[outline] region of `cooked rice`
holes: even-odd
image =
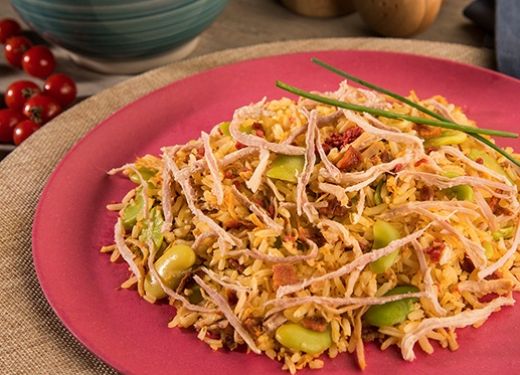
[[[520,289],[519,169],[495,152],[469,137],[461,144],[428,149],[413,123],[361,115],[306,100],[263,100],[236,110],[226,135],[218,127],[185,145],[164,148],[162,158],[148,155],[118,169],[138,183],[121,201],[106,207],[120,212],[115,228],[115,244],[101,248],[102,253],[110,253],[112,261],[122,258],[131,271],[121,287],[134,289],[151,304],[157,299],[145,293],[143,281],[159,272],[152,265],[172,243],[192,246],[197,258],[195,265],[183,275],[183,281],[172,290],[161,279],[159,284],[178,311],[168,326],[195,329],[197,337],[215,350],[247,345],[249,350],[279,361],[291,374],[304,367],[323,368],[324,362],[317,357],[325,353],[332,359],[342,352],[355,352],[360,369],[366,366],[364,343],[375,339],[383,350],[394,345],[400,347],[404,360],[414,360],[416,345],[427,354],[433,353],[432,341],[452,350],[458,349],[455,328],[481,325],[492,313],[514,302],[511,291]],[[287,321],[302,324],[309,319],[330,328],[331,346],[320,353],[310,354],[285,347],[275,339],[275,330]],[[418,298],[404,321],[393,326],[369,327],[363,317],[369,306],[412,297]],[[352,87],[343,81],[339,90],[325,95],[363,105],[419,116],[417,111],[377,93]],[[278,154],[301,156],[306,162],[295,183],[265,176]],[[475,126],[460,109],[438,96],[421,101],[412,93],[409,98],[462,124]],[[392,223],[403,236],[382,249],[372,250],[374,222],[383,219]],[[386,272],[375,274],[369,264],[397,249],[399,253],[395,262]],[[456,200],[446,189],[468,183],[474,190],[474,202]],[[506,176],[467,156],[475,149],[496,159]],[[360,154],[359,163],[346,171],[340,168],[351,146]],[[143,205],[132,223],[124,225],[125,210],[136,205],[141,196]],[[418,293],[384,296],[396,285],[414,285]],[[362,134],[342,145],[340,138],[357,126]],[[445,177],[446,170],[455,173],[457,177]],[[199,300],[191,300],[195,293],[201,294]],[[150,229],[160,224],[158,233]]]

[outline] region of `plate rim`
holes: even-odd
[[[33,267],[37,277],[40,288],[47,302],[60,322],[74,338],[80,342],[83,347],[106,364],[117,371],[125,373],[129,372],[124,363],[114,363],[114,360],[106,357],[106,353],[102,353],[99,349],[95,349],[96,344],[89,339],[87,335],[78,333],[73,327],[75,321],[69,317],[54,304],[58,303],[50,295],[49,285],[45,283],[45,276],[42,269],[42,265],[37,256],[39,243],[37,239],[39,226],[42,219],[41,210],[48,197],[55,180],[71,155],[102,128],[104,124],[136,104],[146,100],[150,97],[168,89],[173,85],[222,68],[249,62],[261,60],[268,60],[286,56],[316,53],[317,54],[331,52],[352,52],[358,54],[377,54],[398,56],[402,58],[417,58],[421,60],[434,61],[443,64],[454,65],[460,68],[472,70],[476,73],[484,74],[508,81],[520,87],[520,80],[497,71],[484,67],[440,57],[431,56],[414,53],[385,50],[346,48],[335,48],[333,49],[307,49],[295,52],[276,54],[251,58],[220,64],[201,70],[178,79],[170,80],[162,86],[154,89],[135,99],[125,104],[101,120],[77,140],[70,149],[65,152],[45,182],[37,203],[32,222],[31,235],[31,241],[32,247],[31,251]],[[125,81],[135,80],[147,74],[147,72]],[[159,69],[167,69],[176,66],[173,64]],[[93,96],[94,97],[111,88],[108,88]],[[191,59],[183,62],[188,64]]]

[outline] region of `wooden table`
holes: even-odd
[[[230,48],[252,45],[267,42],[318,37],[339,37],[376,36],[365,27],[359,15],[353,14],[344,17],[328,19],[316,19],[304,17],[292,13],[275,0],[230,0],[228,7],[212,26],[203,33],[199,45],[191,56],[203,55],[207,53]],[[425,32],[412,38],[419,39],[458,43],[480,47],[483,40],[483,33],[462,16],[462,9],[471,1],[467,0],[445,0],[437,21]],[[106,76],[91,72],[76,66],[71,62],[58,56],[58,70],[69,74],[79,82],[79,92],[82,97],[89,96],[126,78],[129,76]],[[12,69],[6,63],[2,53],[0,59],[0,93],[4,90],[10,82],[26,77],[23,72]],[[0,0],[0,15],[18,18],[7,0]]]

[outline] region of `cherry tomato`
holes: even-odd
[[[6,105],[13,110],[22,111],[25,103],[28,99],[41,92],[40,88],[34,83],[30,81],[23,80],[17,81],[8,86],[7,90],[4,97]]]
[[[12,136],[13,134],[13,130],[14,126],[25,119],[22,114],[11,109],[0,109],[0,142],[5,143],[11,143],[13,140]]]
[[[13,36],[19,35],[21,31],[21,28],[18,22],[12,19],[6,18],[7,19],[0,20],[0,43],[4,44],[7,40],[7,39]]]
[[[25,37],[21,36],[15,36],[8,39],[5,44],[4,49],[5,56],[8,62],[12,65],[16,67],[22,67],[22,58],[25,52],[29,50],[32,46],[31,41]]]
[[[31,98],[26,102],[24,107],[23,114],[28,118],[37,124],[42,125],[46,123],[50,120],[57,116],[63,110],[56,100],[52,98],[42,94],[37,94]]]
[[[15,146],[20,144],[37,130],[41,127],[30,120],[24,120],[16,125],[13,130],[13,134],[12,135]]]
[[[30,75],[36,77],[43,79],[47,78],[54,70],[56,65],[54,56],[48,47],[38,45],[31,48],[23,55],[22,61],[22,65],[25,72]]]
[[[64,74],[58,73],[54,74],[47,78],[44,85],[44,94],[45,94],[53,98],[64,108],[73,102],[76,97],[77,91],[76,85],[74,81],[68,76]]]

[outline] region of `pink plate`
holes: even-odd
[[[111,265],[107,256],[99,253],[99,247],[111,243],[115,216],[104,209],[106,204],[120,199],[132,185],[122,178],[106,176],[105,171],[133,160],[137,155],[158,154],[161,146],[183,143],[219,122],[231,118],[234,109],[264,97],[275,98],[287,95],[273,85],[277,79],[311,90],[335,90],[340,78],[312,64],[310,58],[315,56],[373,82],[405,94],[413,89],[423,98],[438,94],[459,105],[483,127],[514,131],[520,122],[520,81],[486,70],[447,61],[405,54],[359,51],[328,51],[286,55],[253,60],[217,68],[171,84],[127,106],[100,124],[69,152],[52,175],[44,191],[37,210],[33,228],[33,256],[38,278],[49,302],[66,327],[89,349],[107,363],[121,372],[135,374],[250,374],[282,373],[280,364],[255,354],[214,352],[190,332],[166,328],[173,312],[168,305],[152,305],[138,298],[137,293],[117,288],[128,275],[125,265]],[[438,348],[432,356],[425,355],[416,347],[417,359],[413,364],[403,361],[395,348],[382,352],[373,344],[366,347],[367,373],[422,374],[428,373],[459,374],[487,373],[499,370],[505,373],[516,373],[520,365],[520,308],[505,308],[479,329],[465,329],[459,332],[460,349],[454,353]],[[325,364],[327,374],[343,374],[357,369],[354,356],[343,354]],[[520,142],[515,140],[501,143],[520,148]]]

